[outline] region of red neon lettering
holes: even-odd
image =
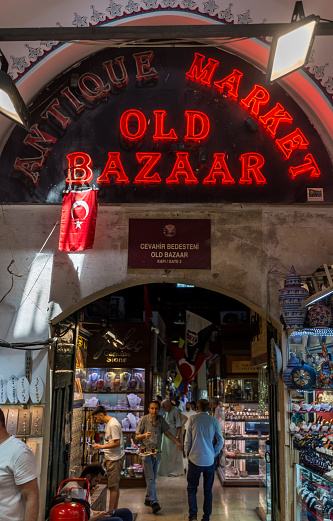
[[[189,162],[188,152],[176,152],[176,161],[170,176],[166,180],[166,184],[179,184],[179,176],[185,176],[185,184],[194,184],[198,183],[198,179],[195,176]]]
[[[214,73],[219,64],[219,62],[213,59],[209,58],[207,64],[204,68],[202,67],[205,56],[195,52],[195,57],[190,69],[186,74],[186,77],[191,80],[206,86],[211,86],[211,80]]]
[[[185,115],[187,119],[187,132],[184,138],[186,140],[196,141],[200,141],[204,140],[207,136],[210,130],[210,122],[208,117],[205,113],[196,111],[185,111]]]
[[[162,110],[156,110],[155,112],[154,110],[155,120],[155,133],[153,137],[154,140],[167,141],[174,141],[178,139],[174,129],[172,128],[167,135],[164,131],[164,120],[166,115],[166,111]]]
[[[270,98],[268,91],[262,86],[255,84],[252,90],[246,98],[240,100],[240,104],[249,109],[251,114],[255,115],[257,118],[261,105],[266,105]],[[250,105],[252,106],[250,110]]]
[[[132,54],[135,61],[137,71],[136,80],[139,81],[151,79],[158,77],[157,71],[151,66],[151,62],[154,57],[153,51],[148,51],[148,52]]]
[[[292,179],[293,179],[297,176],[305,173],[310,172],[310,177],[319,177],[321,174],[320,170],[313,157],[312,154],[307,154],[304,159],[306,160],[303,164],[296,167],[290,167],[289,170]]]
[[[80,113],[85,107],[84,103],[80,102],[76,97],[71,91],[69,88],[70,87],[67,87],[61,91],[61,96],[62,96],[68,99],[69,102],[74,106],[76,113]]]
[[[106,71],[112,84],[118,88],[123,87],[127,85],[129,81],[128,74],[124,62],[124,55],[119,57],[115,58],[114,63],[113,60],[103,63],[103,67]],[[121,74],[118,78],[115,72],[113,63],[119,67]]]
[[[296,130],[280,139],[275,140],[276,144],[286,159],[289,159],[293,151],[297,149],[306,149],[309,143],[305,137],[302,133],[298,127]]]
[[[244,153],[239,158],[242,164],[242,176],[240,180],[239,179],[239,184],[252,184],[252,179],[250,176],[251,173],[257,184],[267,184],[266,178],[263,175],[260,169],[264,166],[265,161],[262,155],[257,153]]]
[[[108,152],[108,160],[106,165],[102,174],[97,178],[96,183],[100,183],[109,184],[110,180],[109,176],[111,175],[116,177],[116,183],[129,183],[129,180],[125,173],[120,157],[120,152]]]
[[[234,184],[235,180],[233,179],[227,166],[225,160],[225,153],[214,153],[214,159],[212,167],[207,177],[203,180],[203,184],[217,184],[217,177],[221,178],[221,184]]]
[[[82,94],[87,100],[92,101],[97,100],[108,95],[109,94],[110,86],[109,84],[104,85],[102,79],[98,76],[92,73],[86,73],[79,78],[78,87]],[[95,88],[94,90],[89,88],[88,83],[92,83]]]
[[[71,184],[81,184],[88,183],[93,177],[93,173],[90,167],[92,163],[91,157],[87,154],[83,152],[74,152],[66,156],[68,160],[68,175],[66,179],[66,183]]]
[[[136,153],[136,157],[139,163],[146,161],[144,165],[135,178],[133,182],[135,183],[152,184],[157,184],[161,183],[161,178],[157,172],[151,175],[149,175],[152,170],[160,159],[162,155],[159,153]]]
[[[44,119],[49,120],[49,116],[52,115],[61,125],[63,129],[66,129],[68,125],[71,121],[69,117],[66,117],[57,110],[60,106],[59,99],[55,99],[51,101],[51,102],[42,113],[41,116]]]
[[[30,145],[42,153],[45,162],[45,159],[52,149],[51,143],[56,143],[57,139],[49,134],[39,129],[37,124],[33,124],[30,129],[30,132],[24,140],[24,144]]]
[[[39,180],[40,176],[40,172],[36,171],[37,168],[42,169],[45,161],[45,156],[41,156],[37,158],[26,158],[22,159],[20,158],[16,158],[14,166],[14,169],[23,173],[32,180],[32,181],[37,187]]]
[[[273,137],[275,137],[278,125],[283,122],[292,123],[293,119],[292,117],[284,108],[280,103],[277,103],[276,106],[264,115],[259,117],[259,120],[266,129],[267,132]]]
[[[128,140],[133,141],[142,139],[146,132],[147,126],[146,118],[142,112],[134,109],[131,109],[124,112],[121,117],[120,122],[120,130],[123,136]],[[137,123],[137,129],[135,133],[130,132],[129,127],[129,121],[133,118],[135,118]]]
[[[219,81],[214,82],[214,86],[216,87],[218,91],[222,93],[224,90],[226,86],[227,88],[227,95],[232,98],[236,100],[237,100],[240,81],[243,76],[243,73],[235,69],[234,69],[232,74]]]

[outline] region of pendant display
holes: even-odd
[[[7,380],[2,376],[0,376],[0,404],[5,404],[7,400]]]
[[[10,403],[16,403],[18,402],[17,389],[17,378],[15,375],[11,375],[9,379],[7,385],[7,396]]]
[[[41,403],[44,392],[44,383],[41,377],[39,376],[34,376],[31,381],[30,388],[30,396],[32,403]]]
[[[18,378],[17,383],[17,391],[18,401],[21,403],[27,403],[29,399],[30,393],[29,380],[24,376]]]

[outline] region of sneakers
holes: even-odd
[[[150,500],[146,498],[144,502],[144,505],[147,506],[151,506],[151,501]]]
[[[157,514],[161,509],[161,507],[158,502],[155,502],[151,504],[153,514]]]

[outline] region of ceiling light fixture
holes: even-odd
[[[323,299],[333,293],[333,283],[331,275],[328,267],[327,264],[323,265],[325,272],[327,278],[328,286],[322,286],[322,289],[319,291],[317,291],[307,299],[303,301],[302,300],[301,308],[306,307],[311,305],[318,301]],[[318,287],[314,278],[313,276],[313,279],[316,290]]]
[[[297,1],[295,5],[290,27],[281,34],[276,34],[273,38],[268,63],[266,75],[266,82],[269,84],[295,71],[307,63],[312,48],[316,27],[321,17],[313,15],[305,17],[302,2]],[[299,16],[300,20],[296,21]]]
[[[0,73],[0,113],[4,115],[4,116],[18,124],[27,130],[30,128],[30,118],[28,110],[12,78],[7,74],[8,68],[8,63],[1,50],[0,53],[0,66],[1,64]]]

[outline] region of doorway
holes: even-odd
[[[68,452],[68,477],[78,476],[82,465],[99,460],[100,456],[91,450],[91,439],[103,440],[103,432],[97,432],[91,418],[91,409],[98,404],[105,405],[123,426],[125,448],[130,449],[134,444],[135,420],[147,412],[149,401],[158,395],[172,399],[183,398],[195,401],[206,397],[210,403],[210,414],[216,414],[216,407],[221,411],[220,423],[225,441],[224,448],[219,457],[216,467],[216,487],[230,487],[227,497],[232,501],[233,494],[250,495],[254,513],[258,518],[271,520],[262,513],[267,512],[267,488],[269,484],[266,472],[266,443],[269,433],[269,404],[263,405],[260,387],[258,368],[251,367],[251,340],[253,336],[251,325],[251,310],[244,304],[228,296],[192,285],[172,283],[156,283],[131,287],[106,296],[88,304],[77,313],[78,324],[72,416],[71,420],[72,442]],[[215,326],[204,347],[205,359],[197,374],[189,384],[187,395],[183,396],[184,383],[176,363],[173,347],[183,348],[186,337],[186,316],[188,312],[200,317]],[[134,470],[140,461],[136,454],[127,453],[121,480],[121,489],[144,487],[144,477]],[[133,395],[137,400],[135,413],[130,412],[127,394]],[[264,361],[260,369],[260,374],[266,374]]]

